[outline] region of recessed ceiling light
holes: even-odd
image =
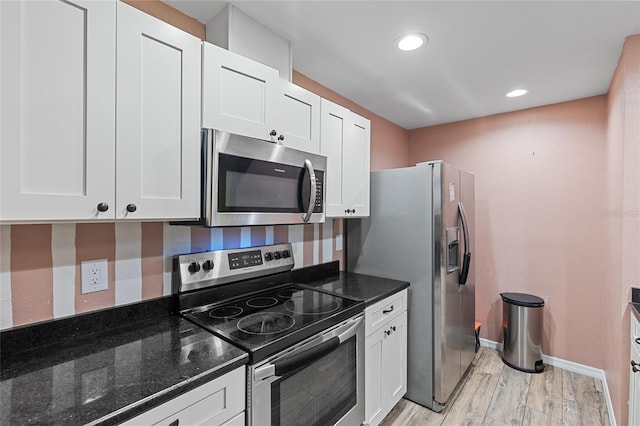
[[[396,42],[398,48],[404,51],[409,51],[417,49],[427,42],[428,38],[426,35],[418,33],[412,33],[414,34],[409,34],[402,37]]]
[[[523,89],[516,89],[511,91],[506,94],[506,97],[511,97],[509,98],[517,97],[525,95],[528,91],[529,90]]]

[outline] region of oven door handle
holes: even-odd
[[[281,376],[289,372],[309,364],[318,359],[330,353],[356,334],[363,321],[362,317],[356,320],[354,324],[351,324],[347,330],[342,333],[301,352],[290,355],[263,366],[255,370],[254,374],[255,380],[262,380],[274,376]]]
[[[312,363],[314,361],[332,352],[340,346],[340,341],[338,337],[332,337],[332,338],[314,347],[299,353],[284,358],[273,363],[274,367],[274,375],[281,376],[289,372]]]

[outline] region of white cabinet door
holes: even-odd
[[[632,365],[630,367],[629,410],[629,425],[640,425],[640,371],[635,371]],[[633,362],[640,364],[640,324],[631,313],[631,334],[630,332],[631,342],[630,357]],[[635,367],[635,369],[640,370],[640,365]]]
[[[114,219],[115,107],[115,1],[54,0],[42,1],[0,1],[1,77],[0,132],[0,221],[32,221],[43,220]],[[97,210],[98,203],[105,203],[110,208],[103,213]]]
[[[123,426],[153,425],[169,426],[174,425],[220,425],[224,424],[235,425],[244,420],[245,400],[245,367],[243,366],[199,387],[187,392],[124,423]]]
[[[347,133],[350,111],[343,107],[325,99],[321,99],[321,143],[320,150],[321,154],[327,157],[326,184],[325,192],[326,196],[325,203],[325,213],[327,217],[344,217],[346,214],[345,199],[343,191],[343,155],[342,148],[344,144]]]
[[[369,215],[370,149],[370,121],[328,100],[321,99],[321,129],[320,152],[327,157],[327,173],[326,196],[325,204],[327,217],[365,217]]]
[[[390,412],[393,407],[397,404],[406,392],[407,362],[407,315],[406,310],[402,315],[392,321],[385,327],[389,332],[385,341],[383,358],[384,370],[383,392],[385,396],[386,407],[386,413]]]
[[[277,121],[276,110],[279,79],[279,72],[274,69],[209,43],[204,42],[202,51],[203,63],[202,90],[202,126],[256,138],[268,140],[272,138],[271,131],[275,129],[275,125]]]
[[[370,121],[353,113],[352,112],[350,121],[349,136],[343,148],[343,186],[345,194],[345,199],[349,201],[347,207],[349,210],[348,217],[369,217],[370,181]]]
[[[279,102],[277,107],[278,115],[278,121],[275,128],[278,133],[277,137],[285,146],[316,154],[320,154],[320,96],[287,81],[281,79],[279,86]]]
[[[380,423],[387,414],[385,410],[386,407],[385,398],[383,394],[383,384],[384,380],[383,375],[385,370],[384,357],[384,346],[386,334],[386,329],[381,328],[365,338],[365,424],[372,425],[376,425]]]
[[[116,218],[152,219],[194,218],[199,216],[200,174],[200,136],[201,40],[189,34],[123,3],[117,3],[117,121]]]
[[[365,415],[366,423],[373,426],[378,425],[406,393],[407,373],[407,316],[406,305],[407,289],[377,303],[365,309],[365,327],[367,335],[365,339]],[[373,323],[378,326],[372,328]]]

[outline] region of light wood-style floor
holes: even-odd
[[[504,425],[547,425],[551,426],[562,425],[590,426],[603,425],[610,426],[610,421],[601,380],[546,365],[544,373],[536,374],[524,373],[506,366],[501,359],[501,353],[491,349],[482,347],[477,354],[471,369],[452,397],[450,402],[440,414],[405,399],[401,400],[382,422],[382,426],[419,425],[481,425],[485,426]]]

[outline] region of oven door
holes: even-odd
[[[315,223],[324,222],[324,189],[326,157],[296,150],[270,142],[214,130],[204,130],[205,162],[203,169],[205,174],[204,181],[203,217],[207,226],[234,226]]]
[[[361,425],[364,419],[364,317],[360,315],[346,321],[331,329],[275,356],[265,362],[250,368],[251,384],[248,394],[248,424],[255,426],[322,425]]]

